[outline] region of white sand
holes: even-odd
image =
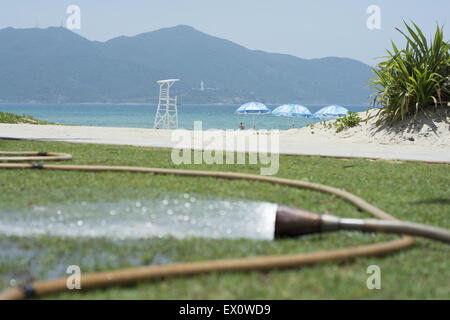
[[[395,145],[426,146],[436,146],[449,149],[450,143],[450,118],[446,108],[440,108],[435,110],[433,114],[427,116],[423,114],[417,118],[414,122],[410,119],[399,122],[392,126],[386,125],[376,125],[377,117],[376,119],[377,110],[370,110],[369,113],[363,112],[357,114],[364,120],[369,117],[368,122],[361,122],[361,124],[355,127],[346,129],[336,134],[336,129],[333,125],[335,121],[328,121],[326,126],[320,124],[315,124],[313,128],[305,128],[299,129],[301,134],[312,133],[333,139],[337,138],[343,140],[355,142],[372,143]],[[332,125],[331,129],[328,124]]]
[[[314,155],[338,157],[403,160],[412,160],[450,163],[450,132],[449,119],[446,114],[440,114],[436,120],[420,119],[420,123],[414,125],[402,123],[393,128],[375,128],[372,120],[356,127],[347,129],[340,133],[336,134],[334,129],[328,129],[316,123],[314,129],[305,128],[280,131],[279,150],[280,154]],[[171,140],[172,130],[163,130],[132,128],[73,126],[47,125],[15,124],[0,124],[0,138],[11,138],[74,142],[79,143],[89,143],[159,147],[173,147],[177,143]],[[236,130],[234,134],[243,134]],[[401,132],[396,132],[404,126]],[[360,114],[365,118],[365,113]],[[414,141],[408,139],[412,137]]]

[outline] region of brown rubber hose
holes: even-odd
[[[16,152],[0,151],[0,158],[0,162],[17,162],[40,161],[59,161],[72,160],[72,155],[63,153],[43,152],[33,152],[35,151],[27,152],[28,151],[20,152]],[[2,155],[5,157],[1,157]]]
[[[81,290],[117,285],[131,284],[140,281],[157,278],[188,275],[210,272],[226,271],[262,270],[294,267],[313,264],[326,261],[336,261],[347,260],[363,256],[383,255],[410,247],[415,243],[413,237],[405,236],[399,239],[385,242],[346,248],[308,253],[257,257],[252,258],[217,260],[144,267],[85,274],[81,277]],[[65,165],[14,163],[1,163],[0,169],[31,169],[98,172],[107,171],[136,172],[202,177],[211,177],[227,179],[240,179],[271,183],[313,190],[333,194],[345,199],[359,208],[380,219],[391,220],[397,220],[387,213],[356,196],[344,190],[324,185],[303,181],[251,174],[213,171],[205,171],[159,168],[116,166]],[[59,279],[35,282],[23,288],[11,288],[0,294],[0,299],[21,299],[62,292],[67,290],[65,277]],[[7,155],[7,157],[0,157],[0,161],[12,162],[17,161],[33,161],[38,156],[45,153],[34,152],[27,153],[32,159],[24,157],[14,160],[14,155],[24,155],[24,152],[0,152],[0,155]],[[41,160],[47,160],[51,157],[57,157],[57,160],[68,160],[72,157],[67,154],[46,153],[49,156],[41,156]]]

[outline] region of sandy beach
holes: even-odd
[[[298,130],[304,134],[307,132],[333,139],[336,138],[353,142],[374,143],[388,145],[433,146],[445,148],[450,148],[450,118],[445,108],[440,108],[435,110],[429,115],[422,114],[418,116],[415,122],[408,120],[401,121],[392,126],[384,125],[376,125],[377,117],[377,110],[371,110],[368,112],[361,112],[357,113],[363,121],[358,126],[346,129],[338,133],[333,125],[336,120],[327,121],[325,125],[318,123],[313,128],[307,127]],[[370,118],[366,123],[366,118]]]
[[[392,160],[405,160],[450,163],[450,133],[449,118],[445,115],[438,114],[439,120],[420,119],[415,125],[400,123],[394,127],[375,127],[373,118],[353,128],[346,129],[337,134],[334,127],[329,128],[328,124],[334,121],[327,122],[327,126],[316,124],[313,128],[309,127],[279,131],[279,154],[310,155],[333,157],[379,159]],[[56,141],[63,141],[75,143],[85,143],[106,144],[172,148],[177,145],[172,136],[173,130],[133,128],[77,126],[49,125],[14,124],[0,124],[0,138],[25,139]],[[242,131],[232,131],[233,135],[242,135]],[[366,113],[362,112],[360,116],[366,119]],[[254,132],[250,134],[258,134]]]

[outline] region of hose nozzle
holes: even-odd
[[[422,237],[440,241],[446,243],[450,243],[450,231],[445,229],[416,223],[394,220],[361,219],[345,218],[341,218],[330,215],[323,215],[283,205],[279,205],[276,213],[275,232],[275,237],[296,236],[309,234],[335,231],[342,230],[356,230],[364,232],[377,232],[401,234]]]

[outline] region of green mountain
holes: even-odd
[[[0,102],[155,102],[159,91],[155,80],[167,78],[182,78],[174,87],[181,103],[237,103],[250,100],[257,100],[268,103],[341,104],[366,104],[368,100],[367,80],[371,77],[370,67],[356,60],[332,57],[319,59],[303,59],[288,55],[251,50],[229,41],[210,36],[187,26],[177,26],[129,37],[120,37],[104,42],[90,41],[64,28],[51,27],[46,29],[19,29],[7,28],[0,31]],[[199,88],[203,80],[204,89]]]

